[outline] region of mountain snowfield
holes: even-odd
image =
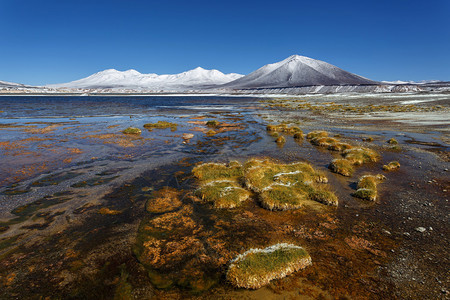
[[[290,87],[313,86],[348,85],[375,85],[379,83],[357,75],[350,73],[328,63],[303,56],[293,55],[284,60],[276,63],[266,65],[248,75],[224,85],[229,88],[238,89],[265,88],[283,88]]]
[[[200,67],[195,68],[195,69],[177,74],[164,75],[152,74],[143,74],[135,70],[119,71],[114,69],[110,69],[96,73],[88,77],[67,83],[50,85],[47,87],[60,88],[89,88],[93,89],[110,88],[124,88],[135,89],[158,90],[171,90],[198,89],[220,85],[230,82],[243,76],[235,73],[225,74],[217,70],[207,70]]]

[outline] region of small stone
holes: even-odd
[[[416,228],[415,229],[415,230],[422,233],[426,231],[426,228],[422,227],[418,227]]]
[[[431,227],[429,227],[429,230],[432,231],[434,229]]]
[[[194,136],[194,134],[188,133],[183,133],[182,138],[185,140],[189,140],[193,138]]]
[[[410,236],[410,233],[406,232],[402,233],[406,236]]]

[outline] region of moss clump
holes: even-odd
[[[373,137],[364,137],[366,138],[362,138],[362,141],[368,142],[372,142],[374,140]]]
[[[371,201],[375,201],[377,196],[377,192],[378,191],[369,189],[361,188],[362,189],[358,189],[355,193],[351,194],[355,197],[362,199]]]
[[[267,125],[266,130],[269,132],[280,132],[288,134],[293,134],[297,133],[302,132],[300,128],[296,126],[293,126],[289,127],[285,124],[281,124],[277,125]]]
[[[206,134],[208,136],[213,136],[217,134],[217,132],[211,129],[207,131]]]
[[[212,121],[207,121],[206,124],[206,126],[211,127],[213,127],[214,128],[219,126],[219,122],[215,120],[210,120]]]
[[[287,141],[286,140],[284,136],[279,136],[276,140],[275,142],[278,144],[283,144]]]
[[[141,134],[141,130],[138,128],[133,127],[129,127],[121,132],[124,134],[140,135]]]
[[[294,272],[304,268],[312,264],[311,258],[306,250],[301,247],[291,244],[281,243],[262,249],[251,249],[233,259],[230,264],[226,276],[227,280],[236,287],[251,289],[256,289],[268,284],[271,280],[283,278]]]
[[[165,121],[159,121],[156,123],[148,123],[143,125],[143,127],[149,130],[156,129],[164,129],[169,128],[173,131],[175,131],[177,128],[178,124]]]
[[[389,162],[387,165],[383,165],[382,169],[385,171],[390,171],[395,170],[399,168],[400,168],[400,163],[397,161],[391,161],[393,162]]]
[[[308,204],[309,201],[316,201],[328,205],[337,205],[337,197],[331,192],[326,190],[326,186],[318,183],[326,183],[328,178],[322,173],[317,171],[309,164],[300,162],[289,164],[279,164],[269,160],[261,160],[253,159],[244,164],[244,179],[247,187],[258,194],[261,204],[264,208],[272,210],[279,210],[296,209]]]
[[[200,197],[204,201],[208,202],[212,202],[215,208],[233,208],[238,206],[244,201],[248,199],[251,193],[239,186],[236,182],[228,180],[219,180],[210,182],[203,185],[196,191],[196,195]]]
[[[314,189],[310,194],[310,199],[315,201],[326,205],[337,206],[338,204],[338,199],[336,195],[332,192],[327,190],[321,189]]]
[[[328,137],[328,132],[324,131],[316,130],[317,131],[312,131],[307,134],[306,137],[308,139],[313,139],[323,137]]]
[[[387,143],[393,145],[397,145],[398,143],[398,141],[394,138],[392,138],[388,140]]]
[[[379,158],[379,157],[378,153],[373,150],[366,148],[352,148],[354,149],[349,149],[344,151],[343,154],[344,158],[346,159],[355,165],[361,165],[365,163],[376,162]]]
[[[242,165],[238,162],[230,162],[228,165],[220,163],[207,163],[201,164],[195,167],[192,171],[193,175],[199,180],[205,183],[206,182],[216,180],[236,179],[242,176],[243,172]]]
[[[304,135],[302,131],[300,131],[295,133],[294,133],[293,137],[295,138],[293,139],[299,140],[304,138]]]
[[[329,168],[332,172],[340,174],[344,176],[348,176],[349,177],[353,175],[354,171],[354,167],[352,163],[349,160],[345,159],[334,159],[329,166]]]
[[[354,148],[350,144],[339,142],[336,143],[332,144],[328,146],[328,149],[334,151],[340,151],[340,152]]]
[[[299,189],[294,189],[288,185],[278,184],[273,184],[264,190],[260,193],[260,197],[261,205],[265,208],[271,210],[282,210],[297,209],[303,206],[305,201],[308,200],[308,194]]]
[[[354,196],[363,199],[371,201],[375,201],[377,196],[377,184],[382,181],[386,178],[384,175],[380,174],[376,175],[365,175],[361,177],[360,178],[357,184],[357,191],[352,195]]]
[[[314,145],[322,147],[328,147],[339,142],[335,138],[327,137],[318,137],[317,138],[313,138],[310,142]]]

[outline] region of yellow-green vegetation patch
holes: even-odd
[[[353,148],[354,147],[349,144],[340,142],[336,142],[338,143],[330,144],[328,147],[329,150],[336,151],[343,151],[348,150]]]
[[[379,156],[377,152],[371,149],[367,148],[352,148],[354,149],[349,149],[344,151],[343,154],[344,158],[348,160],[355,165],[361,165],[365,163],[376,162],[379,158]]]
[[[294,133],[293,137],[295,138],[293,139],[299,140],[304,138],[304,135],[302,131],[300,131],[295,133]]]
[[[227,280],[236,287],[251,289],[257,289],[268,284],[271,280],[283,278],[312,264],[311,257],[305,249],[296,245],[284,243],[279,243],[263,249],[251,249],[233,259],[230,263],[226,276]]]
[[[344,176],[348,176],[348,177],[352,176],[354,172],[354,168],[353,163],[346,159],[334,159],[329,166],[329,168],[332,172],[340,174]]]
[[[219,122],[215,120],[211,120],[206,122],[206,126],[211,127],[217,127],[219,126]]]
[[[397,145],[398,143],[398,141],[394,138],[392,138],[388,140],[387,143],[393,145]]]
[[[243,170],[242,165],[238,162],[235,161],[228,164],[218,163],[207,163],[201,164],[195,167],[192,171],[193,175],[199,180],[203,182],[211,181],[216,180],[233,179],[237,179],[243,175]]]
[[[377,184],[387,178],[384,175],[380,174],[377,175],[365,175],[361,177],[360,178],[357,184],[357,191],[352,195],[354,196],[363,199],[371,201],[375,201],[377,196]]]
[[[196,191],[196,195],[204,201],[208,202],[212,202],[215,208],[233,208],[238,206],[250,196],[250,192],[242,187],[234,181],[230,180],[219,180],[209,182],[203,185]]]
[[[177,128],[178,124],[165,121],[159,121],[156,123],[148,123],[143,125],[143,127],[149,130],[156,129],[164,129],[169,128],[173,131],[175,131]]]
[[[137,135],[141,134],[141,129],[133,127],[129,127],[122,131],[123,134],[128,134]]]
[[[334,144],[338,143],[338,140],[334,138],[328,137],[319,137],[315,138],[312,138],[310,142],[314,145],[316,145],[322,147],[328,147]]]
[[[247,187],[258,194],[261,204],[264,208],[272,210],[279,210],[296,209],[302,207],[309,201],[316,201],[328,205],[338,205],[337,197],[330,191],[326,190],[326,185],[318,183],[327,183],[327,178],[322,172],[316,171],[309,163],[300,162],[289,164],[282,164],[276,163],[270,160],[263,160],[251,159],[244,166],[244,179]]]
[[[276,139],[276,143],[280,144],[284,144],[286,141],[286,140],[284,136],[280,136]]]
[[[278,125],[267,125],[266,130],[269,132],[282,132],[288,134],[302,133],[301,129],[300,128],[296,126],[292,126],[290,127],[285,124],[280,124]]]
[[[248,187],[256,192],[260,192],[264,189],[275,183],[293,184],[299,182],[318,182],[327,183],[327,178],[323,173],[315,170],[310,164],[302,162],[298,162],[290,164],[280,164],[268,159],[258,160],[260,159],[250,159],[244,166],[244,172],[245,182]]]
[[[312,131],[307,134],[306,137],[308,139],[313,139],[323,137],[328,137],[328,132],[319,130],[315,130],[317,131]]]
[[[393,162],[389,162],[387,165],[383,165],[382,169],[385,171],[390,171],[395,170],[399,168],[400,168],[400,163],[397,161],[391,161]]]
[[[293,188],[289,185],[285,185],[280,183],[273,184],[265,189],[260,193],[260,197],[261,205],[265,208],[269,210],[284,210],[297,209],[303,207],[305,202],[309,199],[308,194],[302,190]]]

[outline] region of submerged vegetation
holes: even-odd
[[[262,249],[251,249],[233,259],[230,264],[226,276],[227,280],[236,287],[251,289],[256,289],[268,284],[271,280],[285,277],[292,273],[304,268],[312,264],[311,258],[306,250],[301,247],[291,244],[281,243]]]

